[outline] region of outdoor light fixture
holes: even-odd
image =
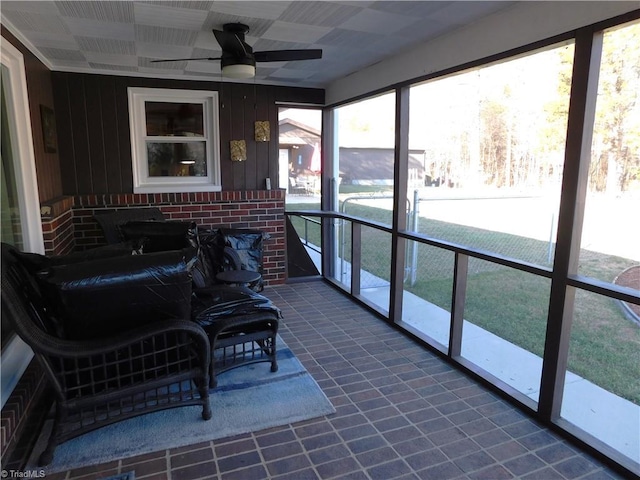
[[[231,160],[235,162],[246,161],[247,159],[246,143],[245,140],[230,140],[230,152]]]
[[[268,142],[270,139],[270,121],[255,121],[255,142]]]

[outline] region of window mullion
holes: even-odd
[[[404,287],[405,256],[407,241],[398,235],[398,231],[407,229],[407,197],[408,179],[409,145],[409,105],[410,91],[407,86],[397,90],[395,105],[396,111],[395,132],[394,185],[394,210],[392,222],[393,226],[392,233],[391,272],[390,271],[391,281],[389,316],[394,323],[402,320],[402,302]]]
[[[560,414],[568,357],[569,343],[574,303],[575,289],[568,285],[568,275],[576,273],[584,211],[584,202],[587,188],[589,160],[592,139],[602,46],[602,32],[595,34],[589,30],[584,30],[576,34],[574,66],[573,70],[565,152],[565,163],[562,182],[562,192],[559,212],[557,241],[553,269],[539,402],[539,413],[545,421],[558,419]]]

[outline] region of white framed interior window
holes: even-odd
[[[221,191],[220,170],[220,153],[218,103],[218,92],[210,91],[129,87],[128,91],[134,186],[134,193],[154,193],[216,191]]]

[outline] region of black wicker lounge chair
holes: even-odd
[[[202,407],[202,419],[211,419],[208,388],[210,357],[210,342],[204,330],[192,321],[179,319],[174,314],[159,315],[151,321],[129,329],[118,325],[117,318],[107,318],[103,325],[83,324],[86,316],[79,315],[82,305],[68,314],[76,319],[65,318],[49,301],[43,287],[30,269],[28,256],[3,243],[2,250],[1,306],[3,315],[11,321],[17,334],[32,348],[55,394],[55,413],[53,429],[46,448],[39,458],[40,465],[51,463],[57,445],[71,438],[112,423],[143,414],[174,407],[197,405]],[[53,276],[69,287],[70,267],[62,266]],[[65,301],[73,300],[74,287],[64,291]],[[171,287],[167,275],[161,276],[163,284],[158,287]],[[111,265],[118,263],[112,258],[95,261]],[[126,263],[137,257],[147,260],[146,256],[122,257]],[[108,315],[114,312],[113,305],[109,305]],[[173,264],[166,271],[180,269]],[[188,287],[190,293],[190,277],[186,275]],[[186,299],[188,312],[190,308],[188,294]],[[83,267],[93,262],[82,262]],[[154,298],[158,292],[150,292]],[[46,257],[34,256],[38,260]],[[133,291],[128,284],[127,291]]]

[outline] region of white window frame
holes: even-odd
[[[14,113],[6,119],[10,132],[16,165],[15,171],[24,250],[44,254],[44,244],[40,214],[40,204],[38,191],[27,84],[23,55],[10,43],[4,40],[0,44],[1,62],[8,70],[6,98],[8,111]],[[0,403],[3,407],[33,357],[33,351],[16,335],[4,346],[0,360]]]
[[[218,109],[218,92],[213,91],[145,88],[139,87],[129,87],[128,92],[131,133],[132,163],[133,171],[134,193],[167,193],[221,191],[219,118]],[[157,142],[205,142],[207,175],[202,177],[149,177],[146,143],[150,141]],[[145,109],[145,102],[197,103],[203,106],[203,117],[204,137],[183,137],[147,136]]]

